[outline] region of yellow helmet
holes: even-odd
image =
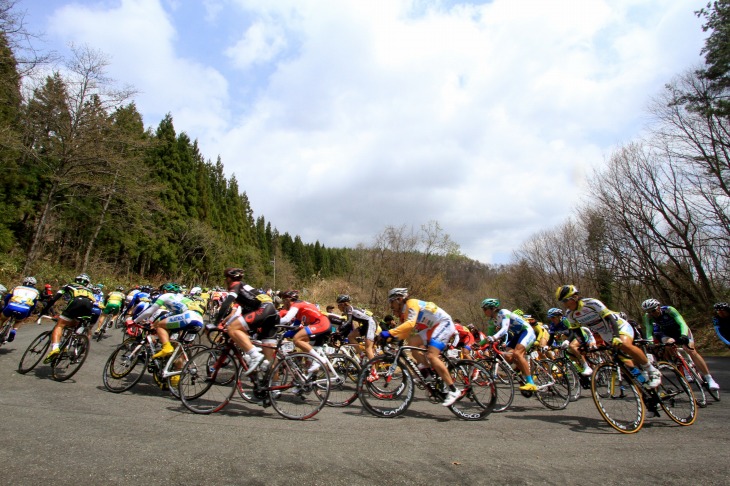
[[[555,294],[556,300],[560,301],[564,301],[570,298],[579,293],[578,289],[572,285],[563,285],[557,289]]]

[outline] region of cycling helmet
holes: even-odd
[[[94,294],[102,294],[102,289],[98,286],[94,286],[92,290]]]
[[[281,293],[280,296],[283,299],[298,300],[299,298],[299,291],[297,290],[291,289],[293,290],[288,290]]]
[[[29,277],[25,277],[22,281],[22,285],[25,286],[34,287],[37,283],[36,279],[31,276],[27,276]]]
[[[643,310],[647,312],[651,311],[656,308],[660,306],[660,302],[658,300],[649,298],[651,299],[649,299],[645,300],[641,305]]]
[[[86,286],[90,285],[90,278],[87,274],[83,273],[82,273],[75,278],[75,282],[81,285]]]
[[[724,310],[730,312],[730,305],[726,302],[721,302],[714,304],[714,309],[715,311]]]
[[[547,312],[547,316],[548,318],[557,317],[562,317],[564,314],[562,310],[558,308],[550,308]]]
[[[45,283],[44,288],[50,290],[52,288],[50,284],[46,284]]]
[[[389,291],[388,296],[389,301],[392,301],[396,299],[401,297],[405,298],[408,294],[408,289],[406,288],[394,288]]]
[[[338,304],[343,303],[350,302],[351,300],[349,295],[345,294],[342,294],[337,297],[336,301]]]
[[[524,313],[524,311],[520,309],[517,309],[513,310],[513,313],[521,317],[527,317]]]
[[[98,289],[103,289],[105,286],[104,285],[99,283],[100,284],[96,284],[96,287],[100,288]]]
[[[491,308],[497,308],[500,306],[500,302],[498,299],[492,298],[487,298],[482,301],[481,305],[482,309]]]
[[[555,294],[556,300],[560,301],[564,301],[580,293],[575,286],[571,285],[563,285],[557,289]]]
[[[168,293],[177,293],[180,291],[180,287],[176,284],[172,282],[168,282],[164,284],[162,284],[159,288],[161,292]]]
[[[227,268],[224,272],[224,276],[228,278],[230,278],[235,281],[239,281],[243,278],[244,274],[244,273],[243,269],[239,268],[231,267],[232,268]]]
[[[477,330],[476,329],[476,328],[474,324],[467,324],[466,328],[470,330],[471,331]]]
[[[120,286],[115,289],[115,290],[120,292],[124,292],[124,287]]]

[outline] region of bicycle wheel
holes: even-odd
[[[203,345],[196,344],[194,345],[184,345],[179,354],[177,354],[173,367],[177,369],[175,369],[168,371],[169,375],[165,379],[168,389],[173,396],[178,399],[180,398],[178,387],[179,381],[179,377],[182,373],[182,369],[192,355],[205,350],[208,350],[208,347]]]
[[[703,387],[704,381],[694,367],[686,367],[680,360],[674,364],[677,368],[677,369],[682,371],[686,381],[690,384],[697,404],[701,408],[705,408],[707,405],[707,399],[704,386]]]
[[[45,355],[50,345],[51,339],[51,331],[45,331],[37,336],[30,344],[22,356],[18,366],[18,372],[22,374],[26,374],[38,365]]]
[[[228,404],[235,390],[239,367],[237,361],[227,352],[222,356],[220,350],[207,348],[190,357],[188,361],[183,368],[178,385],[178,391],[181,401],[188,410],[200,414],[209,414],[219,411]]]
[[[99,342],[102,340],[103,336],[107,329],[108,322],[112,315],[106,314],[102,317],[102,322],[94,336],[96,341]]]
[[[673,421],[680,425],[687,426],[693,424],[696,419],[697,413],[697,409],[695,399],[689,384],[679,370],[671,364],[667,362],[660,362],[656,365],[662,375],[662,381],[660,386],[655,390],[659,397],[659,403],[662,408]]]
[[[595,368],[591,382],[591,391],[594,402],[599,412],[606,422],[617,431],[627,434],[635,433],[640,430],[644,422],[646,410],[641,396],[641,392],[633,381],[629,379],[628,372],[611,363],[605,363]]]
[[[84,334],[73,334],[69,339],[68,343],[56,359],[52,362],[52,376],[55,381],[64,381],[70,379],[81,367],[85,361],[89,350],[89,338]]]
[[[550,360],[545,360],[541,361],[531,361],[532,371],[534,383],[537,387],[535,394],[538,400],[546,407],[553,410],[561,410],[566,408],[570,400],[570,383],[560,367],[556,365]]]
[[[144,344],[132,339],[126,341],[121,345],[111,354],[106,363],[103,370],[103,382],[106,389],[114,393],[120,393],[130,389],[140,381],[146,370],[147,366],[147,355]]]
[[[448,408],[459,418],[472,421],[485,419],[493,411],[497,397],[496,388],[489,371],[473,360],[458,360],[449,370],[456,387],[462,390],[460,398]]]
[[[582,386],[581,386],[579,373],[573,364],[568,359],[560,359],[555,361],[556,365],[561,367],[562,371],[565,375],[570,385],[570,393],[569,398],[571,402],[575,402],[580,398]]]
[[[327,401],[327,406],[340,407],[347,406],[354,402],[357,397],[357,382],[360,370],[359,364],[353,359],[342,352],[337,354],[333,354],[328,357],[336,374],[331,380],[329,397]]]
[[[407,368],[401,367],[396,363],[395,369],[391,372],[394,362],[394,355],[381,355],[367,362],[363,367],[358,378],[358,383],[357,387],[358,397],[366,410],[372,414],[379,417],[393,418],[402,414],[407,410],[414,398],[414,383],[410,373]]]
[[[283,417],[295,420],[303,420],[311,418],[319,412],[326,404],[330,393],[330,376],[326,365],[322,360],[307,353],[291,353],[281,360],[277,362],[270,376],[269,387],[276,387],[276,389],[269,392],[269,399],[274,409]]]

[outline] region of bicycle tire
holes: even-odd
[[[697,415],[696,401],[689,384],[679,370],[673,365],[667,362],[660,362],[656,365],[662,375],[662,381],[658,388],[655,390],[659,397],[659,404],[672,421],[680,425],[685,426],[691,425],[695,422]]]
[[[0,332],[0,346],[6,342],[15,323],[15,317],[9,317],[4,324],[2,329]]]
[[[35,368],[43,359],[51,343],[51,331],[44,331],[33,340],[26,349],[18,365],[18,372],[22,374],[26,374]]]
[[[269,387],[279,387],[269,392],[269,399],[272,406],[277,413],[285,418],[293,420],[305,420],[314,416],[326,405],[330,391],[330,376],[325,363],[319,358],[307,353],[290,353],[276,363],[270,374]],[[278,377],[279,383],[275,385],[274,377]],[[312,367],[317,369],[310,371]]]
[[[685,378],[693,389],[693,391],[697,405],[701,408],[705,408],[707,405],[707,398],[705,393],[704,380],[693,366],[686,366],[680,361],[673,365],[679,369],[682,367],[685,374]],[[687,374],[691,379],[687,380]]]
[[[180,399],[179,389],[178,388],[179,380],[174,380],[174,376],[179,376],[182,372],[182,368],[192,355],[204,350],[208,350],[208,347],[200,344],[194,344],[192,345],[184,346],[183,350],[177,358],[184,360],[181,366],[179,373],[172,374],[166,377],[165,379],[167,387],[170,392],[176,399]]]
[[[547,408],[553,410],[561,410],[566,408],[570,401],[570,383],[560,367],[556,366],[551,360],[543,360],[539,361],[531,360],[533,380],[538,389],[534,392],[538,400]]]
[[[709,388],[709,385],[704,379],[702,380],[703,386],[709,394],[713,399],[715,401],[720,401],[720,390],[718,389],[714,389],[714,390]]]
[[[619,432],[626,434],[636,433],[642,428],[646,413],[646,408],[642,399],[642,393],[634,382],[628,377],[629,373],[619,369],[618,365],[611,363],[603,363],[595,368],[591,382],[591,391],[594,402],[600,414],[609,425]]]
[[[473,360],[460,360],[448,367],[455,386],[463,391],[455,403],[448,407],[450,411],[463,420],[472,421],[483,420],[493,411],[497,397],[496,387],[489,371],[480,364]]]
[[[360,366],[353,358],[343,353],[338,353],[327,356],[337,374],[336,376],[332,376],[329,397],[327,401],[327,406],[338,407],[344,407],[353,403],[357,398],[357,384],[360,371]]]
[[[210,414],[221,410],[228,404],[235,391],[239,367],[236,359],[231,359],[230,355],[226,358],[220,356],[220,350],[208,348],[191,356],[183,368],[178,385],[178,391],[183,405],[189,410],[197,414]]]
[[[508,409],[513,402],[515,395],[514,380],[512,370],[505,366],[504,363],[491,359],[478,361],[489,371],[495,385],[497,398],[494,407],[493,412],[502,412]]]
[[[570,401],[574,402],[580,399],[582,387],[579,373],[573,363],[568,359],[562,358],[554,361],[559,366],[561,366],[570,384]]]
[[[147,354],[144,344],[132,339],[126,341],[116,348],[112,353],[105,364],[102,375],[104,385],[107,390],[113,393],[121,393],[130,389],[138,383],[142,378],[147,368]]]
[[[69,339],[68,343],[65,348],[52,363],[52,375],[53,379],[60,382],[68,380],[77,373],[84,363],[88,354],[90,342],[88,337],[84,334],[73,334]]]
[[[387,374],[394,362],[394,355],[381,355],[369,360],[362,368],[358,380],[357,390],[359,399],[365,409],[370,413],[376,416],[386,418],[393,418],[403,414],[408,409],[414,398],[414,382],[409,371],[406,367],[398,366],[389,378]],[[369,381],[373,369],[378,377]]]

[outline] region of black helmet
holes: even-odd
[[[87,274],[83,273],[82,273],[75,278],[75,282],[81,285],[86,286],[90,285],[90,278]]]
[[[722,310],[729,311],[730,313],[730,305],[726,302],[720,302],[715,304],[714,305],[714,310],[717,311]]]
[[[224,272],[224,276],[228,278],[230,278],[235,281],[239,281],[243,278],[244,274],[244,273],[243,269],[239,268],[231,267],[232,268],[227,268]]]
[[[291,289],[293,290],[288,290],[281,293],[280,292],[280,297],[292,300],[298,300],[299,298],[299,290],[295,290]]]
[[[343,303],[350,302],[351,300],[349,295],[345,294],[342,294],[337,297],[336,301],[339,305],[339,303]]]

